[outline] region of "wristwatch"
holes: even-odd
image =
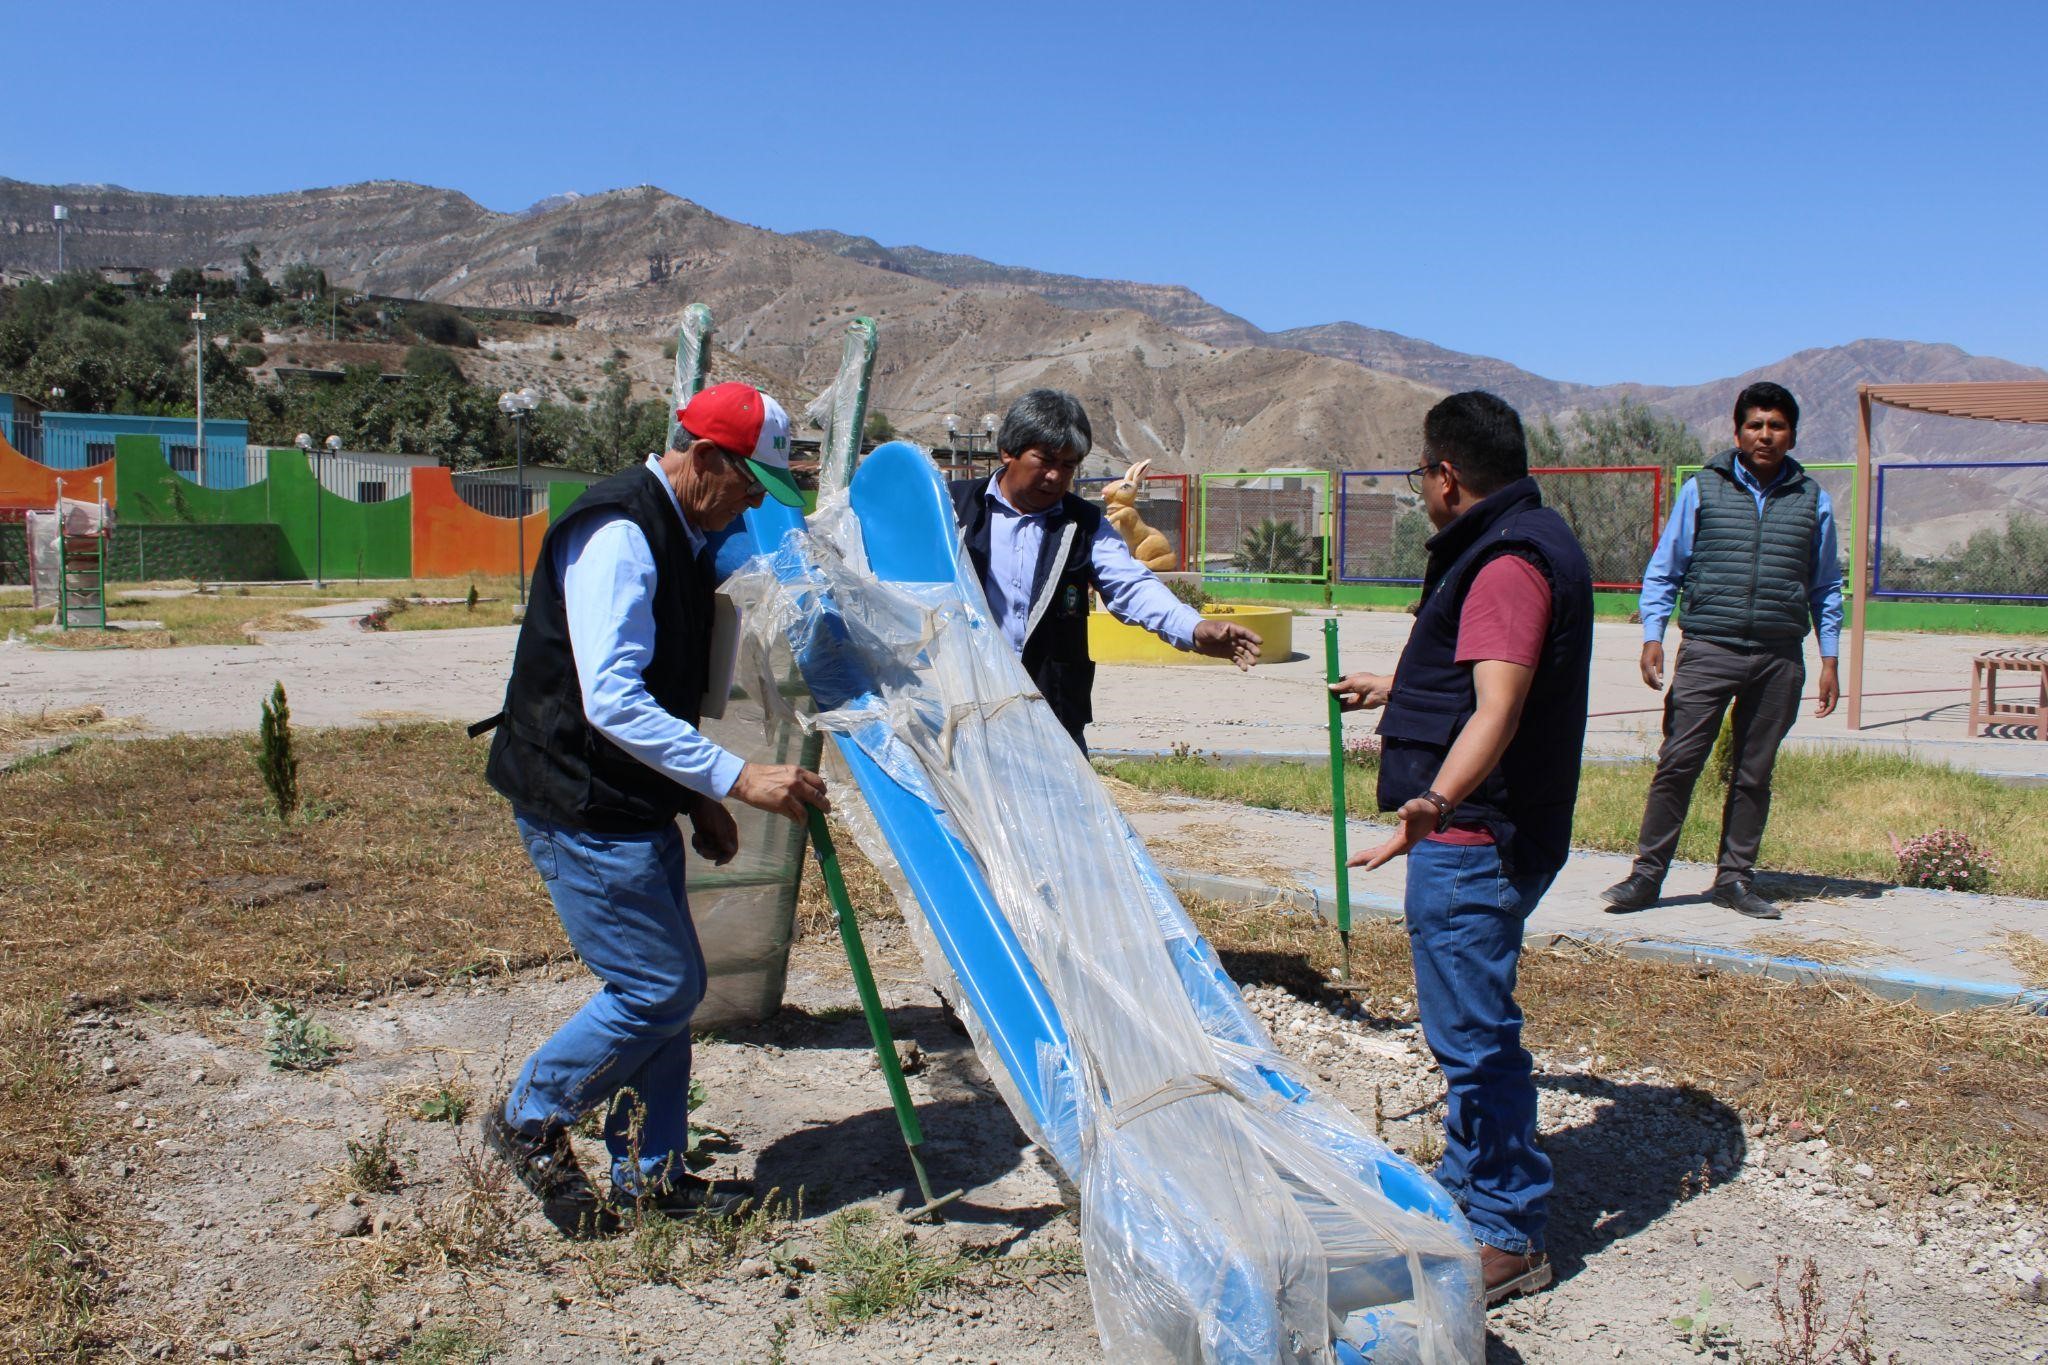
[[[1441,833],[1449,828],[1455,808],[1449,800],[1431,788],[1422,793],[1420,798],[1433,804],[1438,809],[1438,817],[1434,832]]]

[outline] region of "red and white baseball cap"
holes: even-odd
[[[804,501],[790,469],[789,416],[776,400],[747,384],[735,381],[717,384],[699,392],[676,414],[678,422],[692,437],[709,440],[745,463],[770,498],[786,506],[801,507]]]

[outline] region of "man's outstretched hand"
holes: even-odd
[[[1262,646],[1260,637],[1244,626],[1215,619],[1203,619],[1195,629],[1192,642],[1192,651],[1211,657],[1229,659],[1245,672],[1257,662]]]
[[[729,795],[747,804],[801,823],[806,817],[806,807],[829,812],[830,804],[823,779],[818,773],[793,765],[773,765],[747,762],[733,786]]]
[[[1375,869],[1410,851],[1435,830],[1440,814],[1438,806],[1418,796],[1403,804],[1395,816],[1400,821],[1391,837],[1375,848],[1352,855],[1348,860],[1347,866]]]

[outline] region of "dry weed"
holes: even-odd
[[[82,1352],[97,1338],[99,1276],[73,1263],[105,1232],[104,1214],[74,1174],[74,1157],[88,1145],[77,1069],[63,1054],[64,1008],[152,1001],[213,1002],[375,987],[534,963],[566,954],[558,923],[518,844],[503,802],[480,780],[484,749],[450,725],[301,734],[306,818],[285,829],[269,816],[247,740],[185,738],[78,747],[0,777],[0,1081],[0,1268],[0,1359]]]
[[[2020,1010],[1980,1009],[1940,1015],[1838,984],[1791,984],[1738,973],[1642,962],[1602,949],[1570,945],[1523,953],[1518,998],[1527,1016],[1525,1042],[1539,1053],[1592,1056],[1603,1073],[1655,1066],[1674,1084],[1691,1086],[1750,1114],[1800,1120],[1892,1178],[1903,1198],[1973,1180],[2038,1204],[2048,1202],[2048,1125],[2040,1120],[2038,1097],[2048,1085],[2048,1019]],[[1308,914],[1224,906],[1192,900],[1187,905],[1238,981],[1267,981],[1312,997],[1326,989],[1338,959],[1337,935],[1327,923]],[[1398,921],[1361,922],[1352,935],[1352,973],[1374,996],[1413,990],[1407,935]]]
[[[313,631],[322,628],[320,623],[294,611],[265,612],[241,623],[244,632],[252,634],[261,632],[282,633]]]
[[[9,713],[0,714],[0,747],[12,746],[35,739],[132,726],[135,722],[129,719],[109,719],[103,707],[95,704],[63,707],[47,707],[35,712]]]
[[[1823,936],[1810,937],[1788,932],[1754,934],[1742,944],[1745,950],[1767,956],[1796,958],[1828,965],[1859,962],[1879,957],[1896,956],[1895,950],[1866,940]]]
[[[2048,989],[2048,940],[2024,931],[2008,931],[2000,938],[1999,948],[2022,975],[2025,985],[2035,989]]]

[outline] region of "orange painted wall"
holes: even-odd
[[[452,577],[475,573],[514,575],[518,570],[518,520],[495,517],[467,506],[454,489],[449,468],[427,467],[411,471],[413,572],[417,578]],[[524,543],[527,570],[531,573],[548,521],[547,513],[541,510],[525,518]]]
[[[30,460],[18,452],[4,437],[0,437],[0,507],[49,509],[54,506],[59,478],[63,481],[65,496],[90,500],[95,494],[93,479],[103,479],[104,498],[112,505],[117,500],[113,461],[104,461],[81,469],[55,470]]]

